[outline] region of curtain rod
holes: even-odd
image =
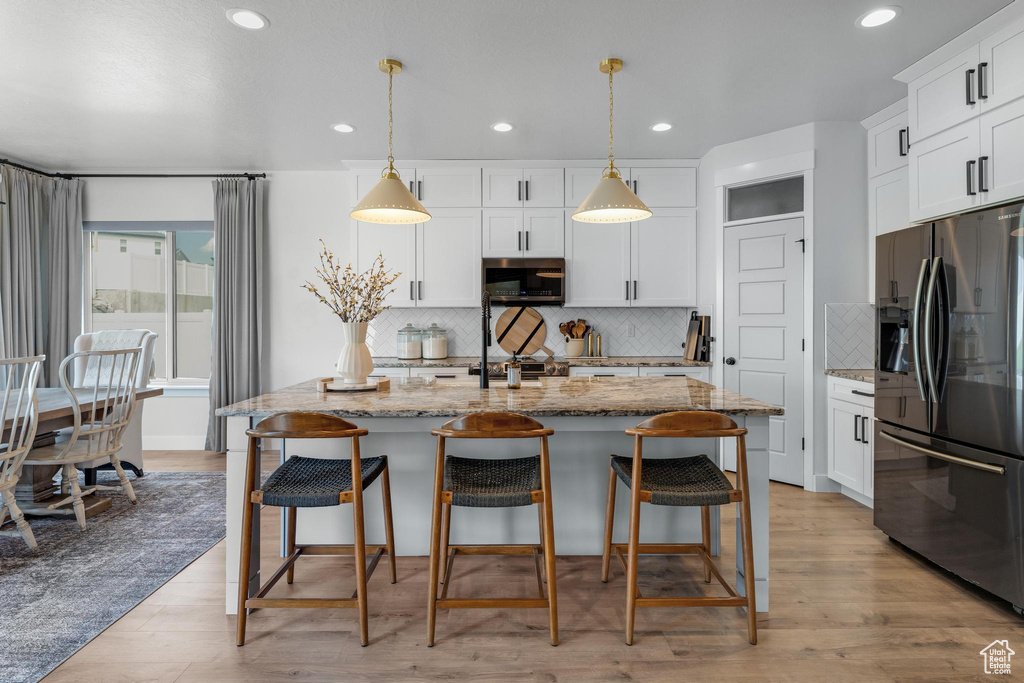
[[[6,159],[0,158],[0,164],[5,164],[29,172],[48,177],[68,179],[77,178],[207,178],[246,178],[251,180],[257,178],[266,178],[266,173],[230,173],[208,174],[81,174],[50,172],[37,169]]]
[[[71,179],[72,176],[67,174],[48,172],[37,169],[6,159],[0,158],[0,164],[4,164],[29,172],[48,177],[55,178]]]

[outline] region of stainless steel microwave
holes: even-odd
[[[491,302],[497,304],[564,305],[566,289],[565,258],[483,258],[482,263],[482,279],[484,290],[490,294]]]

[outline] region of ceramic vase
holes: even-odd
[[[368,322],[356,323],[342,323],[343,339],[344,343],[337,364],[337,372],[343,379],[345,384],[366,384],[368,375],[375,369],[366,340]]]

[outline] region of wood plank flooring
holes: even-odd
[[[635,645],[623,644],[624,577],[613,560],[610,583],[600,583],[600,557],[559,557],[558,566],[560,646],[549,646],[545,610],[439,611],[435,648],[425,647],[426,558],[399,557],[399,584],[389,584],[386,571],[377,571],[369,583],[370,647],[360,648],[354,610],[261,610],[249,617],[247,645],[234,646],[234,618],[224,615],[224,543],[215,546],[48,676],[47,682],[194,681],[646,681],[954,681],[985,680],[979,650],[994,640],[1008,638],[1012,648],[1024,647],[1024,623],[1007,605],[933,567],[892,543],[872,525],[871,511],[838,494],[810,494],[792,486],[771,485],[771,612],[759,617],[759,645],[747,644],[743,615],[738,609],[638,609]],[[466,557],[457,560],[451,596],[532,596],[536,586],[530,557]],[[293,586],[280,583],[272,594],[284,596],[347,596],[352,591],[354,573],[350,558],[313,558],[299,561]],[[641,589],[649,595],[708,592],[695,558],[646,558],[641,561]],[[197,452],[146,452],[147,471],[222,469],[222,456]],[[278,516],[263,516],[264,567],[277,567]],[[734,567],[734,512],[723,509],[723,567]],[[379,542],[383,530],[367,529],[368,542]],[[273,469],[277,458],[268,453],[265,468]],[[1024,676],[1024,654],[1014,667]]]

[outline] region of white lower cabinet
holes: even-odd
[[[710,367],[662,367],[638,367],[640,377],[688,377],[705,382],[709,382],[710,378]]]
[[[829,377],[828,420],[828,477],[850,491],[869,499],[873,498],[873,396],[873,387],[869,384]]]
[[[639,377],[639,367],[607,366],[570,366],[569,371],[569,377]]]
[[[445,383],[460,383],[475,382],[479,378],[470,376],[468,367],[414,367],[409,369],[410,377],[433,378],[438,382]]]
[[[408,378],[410,375],[410,368],[406,367],[391,367],[383,368],[375,367],[369,376],[372,378],[378,378],[383,377],[397,379]]]

